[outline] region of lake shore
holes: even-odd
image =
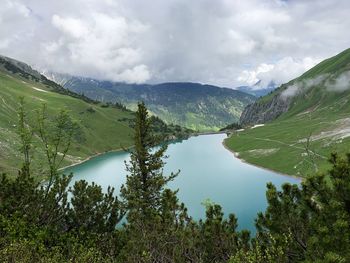
[[[285,174],[275,170],[258,165],[250,163],[242,158],[240,157],[238,152],[236,152],[228,147],[225,143],[225,141],[229,138],[227,138],[223,140],[222,144],[226,150],[227,150],[233,154],[235,158],[239,159],[241,162],[257,167],[257,168],[272,172],[273,172],[279,175],[287,177],[301,180],[301,181],[305,179],[306,178],[294,175]]]
[[[89,156],[81,161],[75,162],[71,164],[58,169],[58,171],[64,171],[66,169],[71,168],[75,166],[77,166],[89,161],[94,158],[101,156],[105,154],[111,153],[115,153],[124,152],[126,150],[132,149],[134,147],[132,146],[131,146],[127,148],[120,148],[103,152],[100,152],[93,155]]]
[[[238,159],[242,162],[256,167],[267,171],[273,172],[279,175],[291,178],[302,180],[304,179],[303,177],[292,175],[282,173],[278,171],[254,164],[248,162],[239,156],[239,154],[233,150],[228,147],[225,143],[226,137],[222,142],[223,147],[234,155],[234,157]],[[127,148],[120,148],[108,151],[97,153],[86,158],[82,160],[71,164],[66,166],[59,169],[57,170],[62,171],[80,165],[93,159],[108,153],[115,153],[124,152],[125,150],[129,150],[133,148],[133,146],[131,146]],[[228,134],[224,131],[220,131],[218,132],[210,132],[196,133],[189,136],[188,138],[206,135],[223,134]]]
[[[71,164],[58,169],[58,171],[64,171],[65,169],[72,168],[72,167],[80,165],[92,159],[100,156],[106,154],[111,153],[115,153],[122,152],[126,150],[132,149],[135,146],[131,146],[127,148],[118,148],[116,149],[103,152],[100,152],[93,155],[89,156],[81,161],[75,162]],[[221,134],[226,133],[223,131],[219,132],[210,132],[194,133],[190,135],[189,136],[188,138],[204,135]]]

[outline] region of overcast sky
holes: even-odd
[[[56,0],[0,0],[0,53],[26,62],[37,68],[101,79],[134,83],[156,83],[168,81],[192,81],[230,87],[255,84],[259,79],[265,84],[272,80],[278,83],[283,83],[299,75],[321,60],[340,52],[350,46],[350,0],[344,0],[219,0]]]

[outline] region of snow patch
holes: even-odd
[[[48,93],[48,91],[41,89],[40,88],[32,87],[33,89],[38,91]]]
[[[257,124],[252,127],[250,128],[252,129],[260,127],[265,126],[265,124]]]
[[[265,156],[273,154],[277,152],[278,150],[279,152],[279,148],[270,148],[266,149],[257,149],[249,150],[248,152],[251,154],[258,156]]]

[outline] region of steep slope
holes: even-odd
[[[242,125],[248,127],[245,131],[235,134],[225,142],[228,147],[239,153],[240,157],[252,163],[292,175],[303,175],[320,170],[327,169],[327,159],[332,151],[336,151],[343,154],[349,150],[350,142],[350,48],[337,55],[322,62],[299,77],[283,85],[272,93],[259,99],[243,111],[240,121]],[[254,128],[249,128],[250,126],[265,123]]]
[[[216,130],[238,120],[244,107],[255,100],[254,96],[235,90],[208,85],[203,85],[196,83],[166,83],[155,85],[138,85],[95,80],[51,73],[46,73],[49,78],[59,82],[66,88],[77,93],[82,94],[94,100],[114,102],[117,101],[125,105],[131,109],[135,109],[136,103],[141,100],[144,101],[152,113],[169,123],[177,124],[189,128],[197,130]]]
[[[19,97],[24,97],[29,119],[29,125],[35,127],[35,110],[39,109],[44,102],[47,105],[49,116],[56,116],[60,109],[67,109],[73,119],[79,122],[79,138],[76,138],[72,145],[70,155],[66,160],[65,165],[81,161],[89,156],[102,152],[118,149],[131,146],[132,124],[134,117],[134,113],[119,106],[97,103],[88,98],[69,91],[48,79],[34,70],[29,66],[23,63],[4,57],[0,57],[0,172],[4,172],[15,173],[21,161],[21,157],[19,153],[19,139],[17,133],[17,113]],[[182,134],[183,130],[181,127],[171,127],[165,126],[161,120],[156,120],[156,125],[155,129],[168,134],[169,136]],[[35,169],[39,170],[42,165],[43,153],[36,149],[34,163]]]
[[[350,69],[349,60],[350,62],[350,48],[339,54],[323,61],[299,77],[283,85],[270,94],[259,99],[254,103],[246,107],[242,113],[240,120],[241,124],[245,125],[250,124],[264,123],[276,119],[282,114],[288,111],[290,112],[289,116],[297,114],[305,110],[318,104],[329,104],[341,98],[342,92],[350,91],[347,85],[349,83],[347,74]]]

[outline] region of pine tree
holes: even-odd
[[[159,211],[161,203],[161,197],[167,183],[175,178],[179,173],[169,175],[164,177],[163,172],[165,152],[167,148],[166,144],[159,145],[161,142],[160,138],[153,135],[151,125],[152,125],[147,109],[143,103],[139,103],[137,112],[136,113],[134,141],[135,146],[131,153],[131,162],[125,165],[128,173],[126,185],[121,188],[121,196],[126,200],[126,204],[128,211],[128,221],[132,223],[134,215],[142,221],[156,216]]]
[[[167,231],[171,230],[172,225],[174,225],[178,215],[183,218],[186,213],[185,208],[177,203],[176,193],[166,188],[167,183],[176,177],[178,173],[173,173],[168,176],[164,176],[163,172],[165,152],[167,148],[166,144],[161,144],[161,140],[152,133],[152,123],[144,103],[139,103],[135,121],[134,148],[130,153],[131,157],[130,163],[125,165],[129,174],[126,183],[121,189],[121,196],[125,201],[125,205],[127,212],[127,221],[128,245],[126,250],[128,254],[124,260],[131,262],[148,262],[164,256],[159,254],[161,251],[160,247],[161,243],[165,244],[164,240],[167,236],[163,226],[166,224],[168,228]],[[169,220],[170,210],[174,216]]]

